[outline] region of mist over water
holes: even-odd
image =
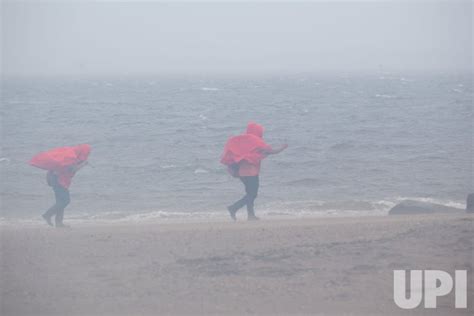
[[[256,121],[266,128],[264,137],[269,144],[289,143],[288,151],[264,160],[261,176],[261,186],[256,205],[257,214],[300,216],[310,215],[383,214],[401,198],[410,197],[462,207],[467,194],[472,191],[472,79],[471,75],[418,75],[382,73],[369,75],[338,76],[306,75],[281,76],[93,78],[87,79],[5,79],[2,83],[2,150],[0,154],[2,218],[37,219],[53,202],[53,194],[45,182],[45,171],[28,166],[29,159],[38,152],[59,146],[89,143],[93,148],[90,160],[93,167],[84,168],[74,177],[71,189],[72,204],[66,209],[66,218],[117,220],[148,220],[158,218],[206,218],[226,216],[225,208],[243,194],[242,183],[230,177],[219,161],[227,137],[243,132],[248,121]]]

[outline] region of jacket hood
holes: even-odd
[[[91,146],[88,144],[81,144],[73,147],[78,159],[81,161],[83,161],[87,160],[91,150]]]
[[[260,125],[253,122],[249,122],[247,128],[246,133],[249,134],[251,134],[257,136],[261,138],[263,137],[263,134],[264,128]]]

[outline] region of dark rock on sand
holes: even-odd
[[[464,212],[464,210],[439,204],[409,200],[405,200],[400,203],[396,205],[389,211],[389,215],[415,214],[428,214],[443,213],[458,214]]]
[[[472,193],[468,195],[466,205],[466,212],[470,213],[474,213],[474,193]]]

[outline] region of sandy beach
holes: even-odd
[[[292,220],[262,220],[258,222],[171,223],[107,225],[77,225],[70,229],[55,229],[45,226],[1,226],[1,315],[200,315],[204,314],[221,315],[257,314],[262,315],[413,315],[468,315],[473,313],[473,283],[472,276],[474,233],[473,216],[467,215],[447,215],[296,219]],[[445,270],[453,275],[455,269],[468,269],[468,309],[454,309],[454,294],[439,298],[437,310],[427,310],[421,307],[409,311],[398,308],[393,301],[393,269],[430,269]]]

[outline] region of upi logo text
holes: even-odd
[[[421,304],[424,292],[424,308],[437,308],[437,297],[448,295],[452,290],[454,285],[455,293],[455,300],[454,304],[455,308],[467,308],[467,270],[455,270],[454,282],[450,274],[444,271],[438,270],[394,270],[394,300],[397,306],[404,309],[413,309],[417,307]],[[410,286],[408,291],[406,281],[406,272],[410,272],[409,278]],[[409,294],[409,298],[406,298],[407,294]]]

